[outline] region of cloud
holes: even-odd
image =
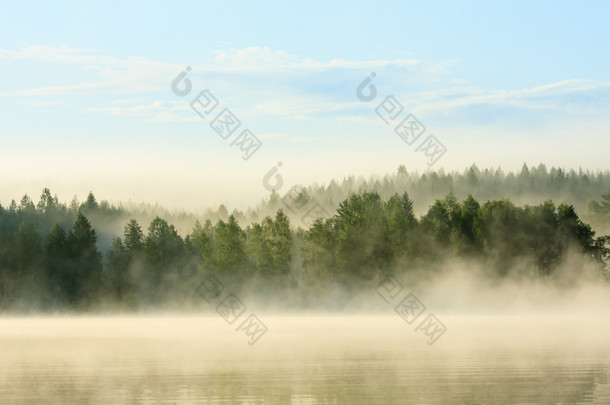
[[[74,85],[60,86],[50,86],[28,89],[17,92],[11,95],[18,96],[46,96],[69,95],[80,95],[103,94],[113,94],[117,92],[117,87],[120,87],[120,82],[114,81],[107,82],[82,83]]]
[[[205,67],[209,70],[229,72],[265,72],[281,70],[306,70],[315,71],[335,69],[376,69],[390,66],[403,67],[411,67],[421,65],[421,61],[414,59],[377,60],[361,61],[352,61],[341,59],[334,59],[327,62],[316,61],[310,58],[303,58],[280,51],[274,51],[267,47],[249,47],[244,49],[233,49],[216,52],[214,64]]]
[[[339,102],[323,95],[299,95],[294,95],[270,98],[263,102],[256,104],[253,109],[257,114],[271,115],[274,116],[300,117],[306,119],[314,115],[323,114],[334,112],[346,111],[360,106],[360,102]]]
[[[136,98],[145,93],[166,91],[171,81],[183,70],[185,66],[139,57],[118,58],[106,55],[98,51],[74,48],[64,45],[54,47],[35,45],[29,45],[16,49],[0,49],[0,60],[9,60],[15,62],[29,62],[72,65],[77,69],[71,77],[67,77],[68,83],[60,85],[46,85],[35,87],[18,89],[9,93],[1,93],[0,96],[32,97],[53,96],[132,95]],[[341,59],[322,61],[301,57],[265,47],[250,47],[243,49],[232,49],[216,52],[211,63],[205,64],[193,65],[191,77],[194,83],[199,78],[207,76],[207,80],[229,89],[229,94],[239,94],[245,85],[256,86],[249,75],[255,74],[267,77],[260,82],[274,85],[287,79],[294,94],[288,94],[287,99],[304,90],[293,87],[308,86],[310,79],[319,88],[323,85],[318,78],[303,79],[302,75],[323,73],[328,76],[332,71],[339,72],[345,69],[353,71],[381,69],[390,67],[397,68],[416,67],[422,65],[432,65],[413,59],[353,61]],[[41,83],[56,81],[56,76],[47,72],[47,76],[43,72],[38,79]],[[216,75],[212,81],[210,78],[210,72]],[[295,80],[294,74],[301,76],[300,80]]]
[[[540,110],[553,110],[559,112],[573,112],[578,105],[583,106],[591,104],[607,104],[610,96],[610,82],[605,82],[577,79],[572,79],[530,88],[515,90],[488,90],[476,88],[470,88],[440,92],[428,92],[412,97],[416,100],[420,99],[417,108],[417,112],[427,112],[445,110],[453,110],[479,106],[515,108],[533,111]]]
[[[93,51],[84,50],[70,47],[64,45],[56,47],[41,46],[35,45],[23,46],[18,50],[14,50],[0,49],[0,59],[11,60],[30,60],[43,62],[62,63],[71,63],[92,65],[107,64],[111,64],[117,61],[117,59],[110,57],[92,54]]]
[[[64,104],[60,102],[55,100],[22,100],[24,101],[19,101],[19,104],[21,104],[33,106],[55,106]]]
[[[121,104],[130,104],[140,102],[144,100],[143,98],[127,98],[125,99],[119,99],[110,101],[105,104],[109,104],[112,105]]]
[[[31,61],[39,63],[64,64],[73,65],[81,68],[80,73],[74,75],[74,84],[55,86],[44,86],[19,90],[12,93],[3,93],[2,96],[19,96],[23,97],[40,96],[115,94],[134,94],[167,88],[169,82],[184,67],[173,64],[140,57],[118,58],[100,54],[94,51],[72,48],[64,45],[56,47],[29,45],[16,50],[0,49],[0,60],[21,61]],[[94,80],[82,81],[87,75],[95,78]]]
[[[103,113],[115,116],[126,117],[136,117],[143,118],[149,121],[164,122],[188,122],[201,120],[194,114],[188,114],[192,111],[187,104],[175,101],[166,102],[160,101],[155,101],[149,104],[145,104],[126,107],[122,106],[108,107],[99,107],[83,109],[80,111],[85,112]]]
[[[286,137],[286,134],[277,132],[267,132],[269,133],[264,133],[256,136],[261,140],[270,140],[284,138]]]
[[[529,88],[492,90],[477,87],[450,74],[455,60],[431,62],[409,58],[395,59],[353,60],[337,59],[322,61],[290,54],[285,51],[256,46],[242,49],[217,50],[209,63],[192,64],[191,80],[196,91],[204,82],[225,106],[239,111],[241,116],[271,116],[307,120],[331,115],[345,122],[364,123],[376,105],[387,95],[394,94],[410,113],[435,116],[459,122],[493,119],[502,115],[528,114],[533,115],[540,111],[571,114],[592,114],[606,108],[609,98],[610,83],[580,79],[571,79]],[[94,50],[78,49],[64,45],[55,47],[30,45],[14,50],[0,49],[0,60],[23,61],[73,65],[80,69],[72,83],[21,89],[0,95],[5,97],[36,98],[28,105],[57,105],[61,101],[40,99],[45,97],[78,96],[117,96],[114,101],[92,99],[99,105],[80,110],[86,113],[103,113],[115,116],[131,116],[156,121],[194,121],[198,119],[187,104],[191,100],[169,101],[175,98],[168,88],[170,83],[185,66],[139,57],[117,58]],[[377,72],[378,99],[373,103],[364,104],[355,99],[355,87],[372,71]],[[153,101],[149,95],[155,93]]]

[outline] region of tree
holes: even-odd
[[[607,194],[602,194],[602,201],[600,204],[602,211],[607,214],[610,214],[610,189]]]
[[[474,227],[476,218],[480,209],[480,205],[470,193],[467,198],[462,202],[454,226],[453,239],[452,241],[458,252],[471,253],[478,249],[477,240]]]
[[[58,208],[59,204],[57,197],[52,197],[49,188],[44,188],[39,201],[37,205],[37,208],[41,213],[46,214],[54,213]]]
[[[591,228],[591,226],[582,222],[576,213],[574,208],[572,205],[560,204],[557,209],[559,233],[564,239],[564,243],[575,242],[578,247],[585,253],[590,255],[594,254],[596,246],[595,239],[594,240],[595,233]]]
[[[75,217],[77,213],[80,208],[80,203],[79,205],[78,199],[76,195],[74,195],[69,205],[69,210],[68,208],[69,213]]]
[[[29,214],[33,214],[35,211],[35,206],[30,197],[26,194],[22,197],[22,198],[19,205],[19,211]]]
[[[385,205],[385,212],[384,231],[385,235],[384,248],[384,256],[393,258],[401,256],[414,255],[415,251],[414,240],[413,236],[417,226],[417,222],[413,210],[413,203],[406,191],[401,195],[395,194],[389,199]]]
[[[302,256],[304,271],[304,280],[309,284],[331,280],[336,280],[339,276],[337,269],[336,249],[337,241],[337,236],[334,227],[334,221],[331,219],[317,219],[305,233],[303,237],[304,243],[301,254]]]
[[[593,214],[595,219],[600,223],[607,227],[610,223],[610,189],[607,194],[602,194],[602,201],[593,200],[589,201],[588,206],[589,211]]]
[[[479,209],[474,222],[474,233],[478,241],[481,245],[482,252],[495,259],[497,272],[501,275],[506,275],[515,260],[522,252],[527,251],[526,241],[521,234],[522,222],[520,216],[520,210],[512,204],[508,199],[487,202]]]
[[[269,217],[264,218],[261,224],[254,223],[250,231],[249,252],[254,260],[257,273],[264,276],[286,276],[290,274],[292,237],[289,221],[282,209],[277,211],[274,221]]]
[[[219,220],[214,228],[215,254],[215,265],[224,273],[230,276],[242,279],[244,275],[241,271],[245,268],[246,260],[245,241],[246,243],[246,235],[237,222],[232,214],[226,222]]]
[[[174,285],[176,272],[177,268],[185,263],[186,253],[186,248],[183,240],[178,234],[174,226],[167,223],[167,221],[159,217],[155,217],[152,221],[148,228],[148,233],[145,239],[143,248],[144,262],[146,265],[145,272],[141,273],[142,283],[145,287],[144,292],[151,299],[156,303],[168,298]]]
[[[564,251],[564,246],[559,239],[557,232],[558,228],[558,219],[555,204],[551,201],[547,201],[540,205],[532,207],[528,206],[524,207],[522,214],[523,217],[521,233],[527,250],[534,258],[538,272],[543,275],[549,275],[558,263]]]
[[[67,292],[68,298],[71,302],[90,304],[96,297],[101,283],[102,265],[102,257],[96,245],[97,239],[96,233],[88,220],[82,213],[78,213],[74,226],[70,230],[66,238],[66,245],[72,269],[73,282],[69,284],[70,287]]]
[[[284,213],[282,209],[279,209],[276,214],[275,219],[271,225],[271,249],[273,261],[273,266],[275,274],[286,276],[290,273],[291,258],[292,236],[289,219]]]
[[[0,239],[0,298],[5,299],[8,294],[16,298],[27,289],[32,289],[37,271],[39,265],[43,257],[43,252],[41,240],[34,224],[27,225],[22,221],[17,232],[13,234],[5,235]]]
[[[85,202],[83,204],[81,208],[82,208],[86,211],[91,211],[97,209],[99,206],[95,197],[92,191],[90,191]]]
[[[57,302],[62,302],[68,299],[68,290],[73,290],[76,288],[71,285],[74,283],[74,278],[71,273],[71,269],[68,265],[68,261],[69,255],[66,240],[66,232],[57,222],[51,229],[48,235],[44,246],[46,263],[45,267],[48,286],[48,290]]]
[[[198,251],[204,265],[208,266],[215,263],[214,233],[214,231],[210,220],[206,220],[204,226],[203,226],[197,221],[190,236],[190,242],[194,250]]]
[[[422,217],[421,221],[422,229],[426,234],[439,244],[439,247],[445,248],[449,248],[452,233],[458,226],[460,214],[460,208],[454,195],[450,194],[442,200],[436,200],[434,204],[430,207],[426,215]]]
[[[131,219],[125,226],[124,231],[125,248],[131,256],[140,253],[144,246],[144,237],[143,232],[141,227],[135,219]]]
[[[268,216],[263,219],[262,224],[254,223],[249,230],[248,247],[248,255],[252,258],[256,272],[262,275],[269,275],[272,269],[272,259],[269,244],[266,233],[266,230],[271,219]]]
[[[374,276],[380,264],[387,261],[383,247],[384,238],[383,227],[383,205],[380,197],[377,193],[367,192],[360,195],[355,194],[340,204],[336,215],[333,219],[336,236],[336,246],[337,264],[343,275],[349,277],[370,278]]]
[[[108,262],[107,269],[105,272],[105,284],[110,293],[121,301],[125,298],[129,290],[128,273],[130,262],[130,257],[129,252],[119,237],[113,239],[112,245],[108,253]]]

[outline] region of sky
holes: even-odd
[[[392,173],[403,163],[409,171],[462,170],[472,165],[513,170],[539,163],[577,169],[608,170],[610,107],[610,1],[451,1],[220,2],[88,1],[26,2],[0,1],[0,111],[2,154],[0,161],[0,202],[4,205],[28,192],[36,201],[43,187],[48,187],[64,202],[76,195],[82,200],[91,189],[100,199],[154,203],[192,210],[224,204],[242,209],[263,199],[275,188],[281,195],[295,184],[323,183],[348,176]],[[241,125],[223,125],[229,118]]]

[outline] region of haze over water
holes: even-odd
[[[362,403],[399,404],[597,403],[606,405],[610,400],[610,340],[609,315],[537,315],[461,316],[437,314],[447,327],[447,332],[431,346],[426,343],[426,336],[405,323],[397,314],[382,316],[283,316],[260,314],[269,330],[255,345],[248,345],[246,337],[218,316],[148,316],[5,318],[0,321],[0,397],[4,404],[55,404],[78,403],[109,404],[210,404],[214,403],[349,404]]]
[[[64,0],[60,1],[0,1],[0,375],[0,404],[419,404],[610,404],[610,28],[610,1],[424,1],[149,1]]]

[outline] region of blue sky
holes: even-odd
[[[225,202],[242,208],[268,194],[260,179],[280,160],[285,189],[294,184],[394,171],[400,163],[412,170],[427,171],[429,161],[416,148],[420,141],[433,134],[447,150],[431,168],[462,169],[474,163],[482,167],[519,168],[523,162],[608,170],[610,92],[610,2],[601,1],[540,1],[318,2],[295,4],[288,2],[111,2],[83,1],[75,2],[3,2],[0,7],[0,109],[3,156],[0,162],[1,203],[27,192],[35,196],[47,185],[64,201],[93,189],[101,198],[155,202],[176,207],[195,208]],[[203,121],[190,107],[191,100],[206,88],[220,101],[218,109],[227,108],[264,144],[248,161],[208,126],[213,116]],[[426,127],[423,137],[412,145],[405,144],[374,110],[390,94]],[[356,87],[374,71],[377,99],[364,103],[356,97]],[[169,84],[189,65],[192,92],[182,97],[173,94]]]

